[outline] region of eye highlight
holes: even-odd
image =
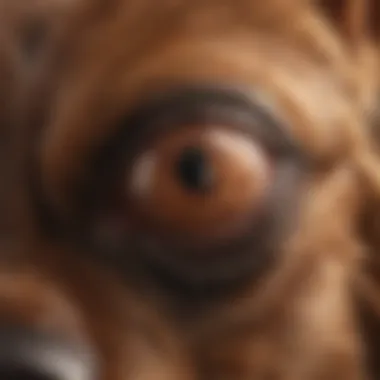
[[[205,126],[189,126],[184,129],[180,129],[160,137],[151,144],[148,149],[136,158],[127,182],[129,199],[138,215],[150,227],[165,233],[194,239],[231,234],[254,213],[260,210],[264,204],[273,174],[269,157],[256,141],[243,133],[224,127],[211,127]]]

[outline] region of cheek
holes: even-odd
[[[48,269],[49,265],[38,265],[38,274],[33,270],[9,270],[0,274],[0,375],[15,376],[22,374],[28,378],[40,378],[41,373],[46,373],[57,379],[66,379],[91,380],[96,378],[117,380],[134,379],[188,379],[187,364],[183,357],[182,346],[172,332],[154,312],[138,301],[139,297],[118,286],[109,278],[80,264],[80,260],[65,260],[55,257],[50,261],[58,263]],[[57,252],[49,252],[53,257]],[[86,281],[82,281],[85,272]],[[3,349],[6,344],[7,350]]]
[[[54,284],[42,279],[39,275],[27,272],[21,273],[14,273],[11,269],[7,274],[3,273],[0,274],[0,318],[2,323],[18,325],[46,331],[63,333],[69,337],[75,337],[82,336],[83,327],[81,319],[76,310],[75,306],[57,289],[55,289]]]
[[[0,374],[1,378],[39,378],[44,374],[60,379],[72,376],[82,380],[91,379],[95,372],[94,350],[92,346],[88,344],[88,337],[84,331],[81,315],[63,293],[55,287],[53,283],[32,272],[10,270],[6,271],[2,268],[0,279]]]

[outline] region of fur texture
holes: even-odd
[[[0,112],[1,132],[5,136],[0,156],[1,172],[8,190],[0,197],[4,210],[0,225],[4,225],[4,262],[0,279],[0,317],[6,324],[10,319],[30,328],[56,331],[72,339],[90,342],[99,358],[101,380],[140,379],[281,380],[361,380],[378,378],[380,298],[378,262],[378,205],[380,193],[379,161],[372,131],[378,102],[378,23],[380,11],[376,1],[248,0],[74,0],[67,2],[51,0],[32,8],[6,9],[0,65],[24,80],[1,84],[0,95],[13,105]],[[104,177],[120,161],[101,161],[106,168],[98,171],[97,155],[124,129],[125,145],[138,154],[145,149],[144,142],[127,145],[134,126],[126,122],[127,116],[158,91],[195,85],[245,88],[280,125],[302,154],[304,166],[297,187],[285,187],[295,179],[289,175],[276,200],[288,232],[280,237],[269,235],[266,239],[275,241],[272,260],[251,271],[252,261],[261,259],[260,250],[252,247],[247,258],[237,244],[224,266],[217,254],[204,258],[175,255],[156,237],[152,244],[144,229],[138,230],[145,245],[133,238],[122,242],[122,253],[112,253],[106,228],[121,226],[102,222],[106,219],[113,177]],[[86,209],[82,209],[83,195],[100,194]],[[282,209],[291,195],[297,194],[295,205]],[[24,33],[13,33],[21,25]],[[183,252],[192,251],[183,243]],[[26,28],[34,18],[34,28]],[[133,212],[128,221],[134,226]]]

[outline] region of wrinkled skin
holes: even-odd
[[[0,42],[0,72],[9,72],[1,77],[0,97],[8,106],[0,109],[0,132],[4,139],[0,153],[0,168],[5,186],[0,195],[1,219],[0,329],[30,330],[87,347],[93,359],[80,361],[89,374],[78,379],[126,379],[291,380],[363,380],[380,376],[377,366],[380,303],[377,279],[377,222],[380,180],[377,170],[378,160],[371,133],[377,101],[377,18],[380,14],[375,3],[368,17],[361,17],[360,1],[254,0],[177,0],[106,0],[36,1],[32,8],[22,3],[11,6],[2,0],[4,20]],[[183,157],[194,166],[188,171],[177,165]]]

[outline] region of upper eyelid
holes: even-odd
[[[216,85],[188,85],[157,92],[152,92],[144,101],[140,101],[124,118],[113,140],[127,142],[132,140],[138,135],[144,135],[148,137],[156,132],[145,127],[150,124],[157,125],[163,116],[168,124],[177,122],[180,117],[180,126],[186,126],[186,124],[208,122],[226,126],[230,125],[237,127],[239,123],[244,126],[244,130],[250,134],[256,133],[270,144],[276,144],[278,149],[293,151],[293,153],[301,149],[290,134],[285,122],[275,110],[263,101],[263,97],[252,91],[239,87]],[[203,119],[209,115],[211,120]],[[215,107],[214,114],[212,107]],[[250,124],[253,126],[251,131]]]

